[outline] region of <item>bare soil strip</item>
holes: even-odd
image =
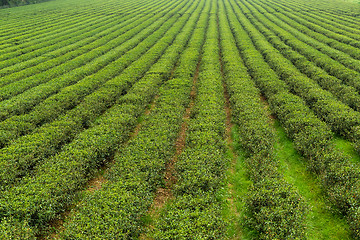
[[[198,62],[195,73],[193,79],[193,83],[192,88],[190,94],[190,101],[189,105],[186,109],[183,118],[183,122],[181,126],[179,134],[175,144],[175,154],[173,158],[166,164],[164,175],[164,180],[165,186],[157,189],[155,197],[152,206],[150,207],[148,215],[149,215],[151,219],[155,219],[159,217],[160,212],[163,208],[167,202],[173,198],[172,190],[173,186],[177,181],[176,176],[175,164],[178,160],[179,155],[181,154],[184,149],[186,145],[186,134],[188,127],[191,113],[193,108],[195,104],[196,92],[196,85],[199,75],[199,71],[201,59]],[[141,235],[139,239],[143,240],[147,239],[151,239],[150,237],[144,234],[145,235]],[[149,231],[155,227],[151,224],[148,227]]]

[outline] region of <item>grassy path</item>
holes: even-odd
[[[228,186],[227,184],[228,196],[228,205],[225,207],[224,212],[225,217],[229,222],[228,235],[230,239],[235,240],[245,240],[254,239],[254,235],[251,229],[247,228],[244,223],[245,223],[247,217],[245,211],[245,203],[249,188],[253,182],[249,178],[246,169],[245,163],[244,161],[246,157],[245,151],[241,148],[241,144],[239,142],[240,137],[237,130],[238,126],[234,125],[231,129],[230,136],[231,141],[228,140],[227,147],[227,152],[226,154],[229,159],[232,159],[229,171],[228,170],[227,178]]]
[[[277,158],[280,162],[280,168],[284,174],[286,180],[296,186],[301,195],[303,196],[311,208],[307,216],[307,239],[338,239],[340,240],[351,239],[348,225],[343,217],[335,212],[327,200],[325,195],[322,191],[321,186],[317,178],[306,169],[305,161],[297,152],[294,148],[291,140],[287,137],[284,129],[281,125],[279,121],[276,121],[274,125],[278,137],[278,141],[275,146],[275,150]]]
[[[360,164],[360,156],[356,151],[354,148],[353,143],[352,143],[349,141],[340,136],[336,135],[334,139],[335,146],[339,149],[340,149],[346,154],[350,156],[352,158],[350,158],[353,163]]]

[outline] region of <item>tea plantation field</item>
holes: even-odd
[[[242,239],[246,240],[265,239],[360,239],[360,4],[356,1],[331,0],[72,0],[56,0],[19,7],[0,9],[0,239],[78,239]]]

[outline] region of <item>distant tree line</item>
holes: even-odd
[[[6,0],[0,0],[0,5],[2,6],[9,5],[8,1]]]
[[[24,5],[31,4],[39,2],[42,2],[42,0],[0,0],[0,7],[11,7],[20,6]]]

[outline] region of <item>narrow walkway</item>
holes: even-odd
[[[199,59],[193,79],[193,83],[192,88],[190,94],[190,101],[189,105],[186,109],[183,118],[183,122],[180,129],[178,137],[175,144],[175,154],[173,158],[166,164],[164,175],[164,180],[165,186],[157,189],[153,204],[152,205],[149,210],[148,216],[151,222],[144,234],[139,237],[140,240],[152,239],[147,233],[154,229],[153,223],[155,219],[159,217],[161,211],[164,207],[167,202],[173,198],[172,191],[173,185],[177,182],[176,175],[175,164],[178,160],[178,158],[182,152],[186,145],[186,134],[192,110],[195,103],[196,93],[196,85],[199,75],[199,71],[201,59]]]
[[[321,239],[344,240],[351,239],[349,227],[345,218],[339,214],[337,214],[328,201],[321,188],[321,185],[316,177],[307,170],[305,160],[296,151],[291,140],[286,135],[285,131],[278,120],[276,120],[274,126],[278,137],[278,141],[275,145],[275,152],[279,161],[279,168],[284,174],[285,179],[296,187],[299,192],[304,198],[307,203],[311,208],[307,216],[307,239],[319,240]]]
[[[354,147],[354,144],[348,140],[347,140],[342,137],[338,135],[337,134],[334,138],[334,142],[336,147],[343,152],[351,157],[351,161],[355,164],[360,164],[360,153],[358,153]]]
[[[312,175],[307,169],[305,161],[297,152],[293,145],[292,141],[287,137],[284,129],[274,115],[271,114],[266,98],[261,95],[261,99],[271,124],[274,128],[277,137],[277,141],[274,147],[277,160],[279,160],[279,169],[284,175],[284,179],[291,184],[295,186],[300,195],[303,196],[306,202],[310,207],[306,220],[307,231],[306,235],[307,239],[320,240],[334,239],[343,240],[352,239],[350,235],[349,227],[345,219],[340,215],[335,213],[330,204],[326,199],[326,197],[321,189],[321,185],[316,178],[316,176]]]
[[[237,192],[234,185],[238,178],[236,177],[237,173],[237,161],[239,157],[236,152],[234,148],[234,142],[232,134],[233,128],[234,130],[234,125],[231,120],[231,110],[229,98],[229,95],[226,89],[226,85],[224,81],[223,87],[224,86],[225,107],[226,117],[226,132],[225,132],[227,147],[227,156],[231,159],[229,171],[229,177],[227,186],[228,190],[228,196],[227,200],[229,205],[228,208],[229,212],[228,214],[231,219],[231,229],[229,233],[231,239],[236,240],[243,239],[242,235],[243,235],[242,231],[241,218],[240,212],[238,211],[236,203],[238,200]]]
[[[244,223],[245,197],[251,183],[246,176],[245,166],[241,160],[243,158],[237,154],[241,152],[239,143],[235,140],[239,138],[236,134],[236,127],[232,121],[232,112],[230,100],[230,97],[225,79],[225,75],[224,64],[222,58],[222,49],[220,41],[220,30],[219,32],[218,38],[219,56],[219,60],[221,69],[221,73],[223,80],[223,84],[225,104],[224,106],[226,115],[226,121],[225,136],[227,151],[226,155],[230,160],[230,164],[227,176],[227,205],[225,216],[229,221],[228,237],[233,240],[245,239],[244,232]],[[220,28],[219,23],[219,17],[217,14],[217,27]]]

